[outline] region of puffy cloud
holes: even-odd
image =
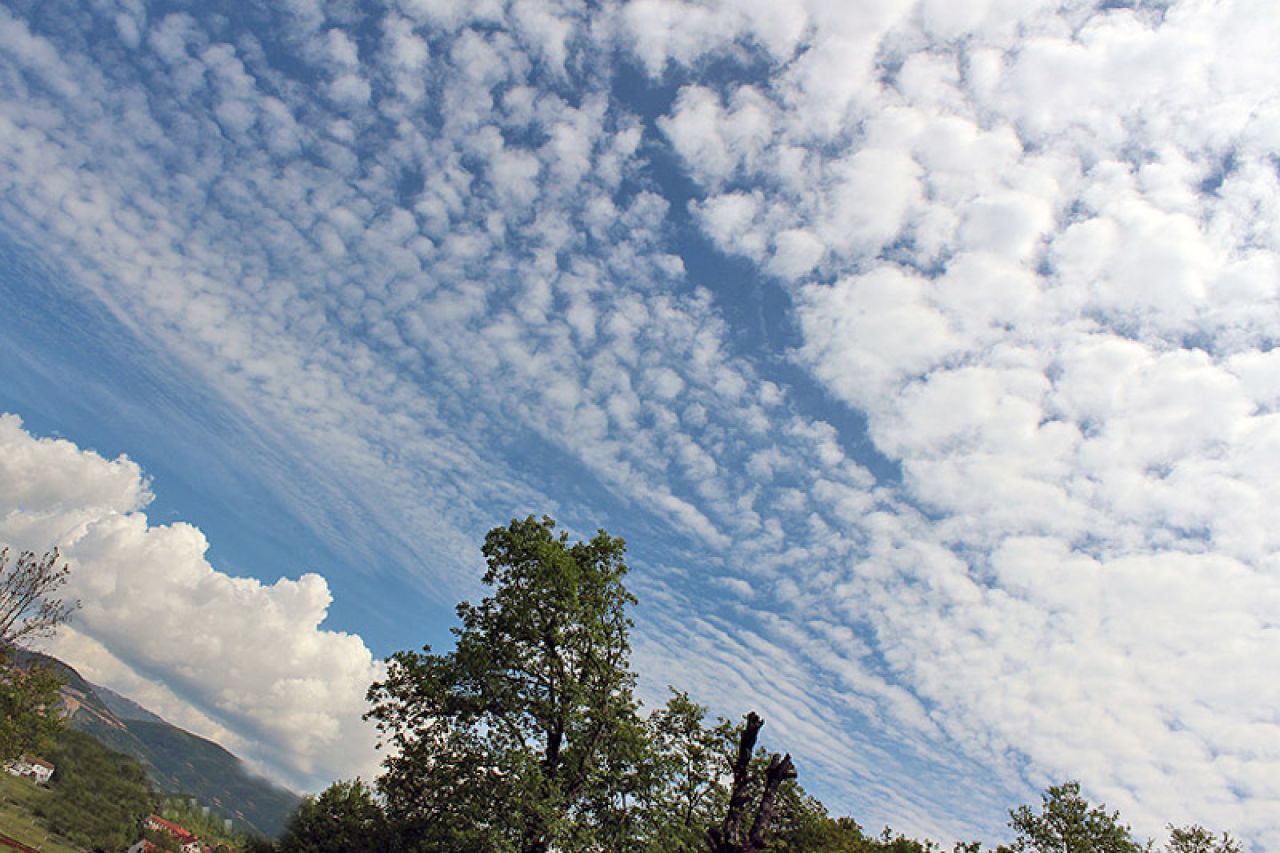
[[[206,558],[208,544],[200,530],[183,522],[153,526],[143,511],[151,498],[138,466],[124,456],[112,461],[63,440],[35,438],[24,431],[16,415],[0,415],[0,540],[13,547],[40,550],[57,545],[73,567],[68,593],[83,603],[70,628],[54,640],[50,649],[92,679],[137,698],[195,732],[221,741],[280,781],[312,790],[335,778],[368,773],[375,763],[372,731],[362,720],[365,690],[383,671],[360,637],[322,628],[331,597],[325,580],[315,573],[268,584],[219,572]]]
[[[671,0],[639,0],[621,5],[620,21],[616,25],[651,74],[659,75],[665,71],[669,61],[685,64],[696,63],[708,55],[723,52],[737,39],[748,40],[764,46],[775,58],[787,57],[803,38],[808,21],[804,10],[791,5],[754,1],[749,2],[702,4]]]
[[[770,141],[772,104],[753,88],[746,86],[736,89],[726,109],[721,104],[717,93],[700,85],[683,88],[678,96],[671,115],[658,120],[660,125],[690,169],[704,183],[719,184],[732,177],[739,168],[751,169],[756,166],[756,158]]]
[[[806,338],[805,355],[815,363],[818,375],[844,398],[866,406],[899,386],[904,380],[926,372],[956,348],[945,316],[926,302],[926,282],[895,268],[883,268],[864,275],[845,279],[831,286],[815,284],[804,289],[799,314]]]

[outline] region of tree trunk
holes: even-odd
[[[750,800],[750,764],[763,720],[752,711],[747,715],[746,724],[741,734],[733,770],[734,777],[727,814],[721,824],[708,829],[710,853],[759,853],[767,843],[769,830],[775,813],[777,792],[783,782],[797,776],[790,754],[783,757],[772,755],[766,773],[763,792],[752,822],[749,834],[744,839],[745,813]]]
[[[795,778],[796,773],[791,757],[787,754],[781,758],[774,753],[771,758],[766,774],[765,787],[750,833],[748,851],[758,851],[764,848],[775,812],[776,795],[783,781]]]

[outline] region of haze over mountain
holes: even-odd
[[[233,820],[233,827],[239,831],[273,837],[282,832],[289,816],[298,805],[300,797],[251,772],[240,759],[216,743],[184,731],[130,699],[86,681],[73,667],[48,656],[40,656],[44,662],[55,667],[64,680],[63,697],[71,727],[89,734],[110,749],[134,757],[143,765],[154,787],[161,793],[194,797],[200,806],[208,806],[215,815]]]

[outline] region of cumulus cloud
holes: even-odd
[[[374,765],[373,732],[361,719],[366,689],[383,671],[360,637],[322,628],[331,597],[325,580],[314,573],[269,584],[222,573],[207,561],[208,542],[198,529],[182,522],[153,526],[144,511],[151,498],[139,467],[125,456],[111,461],[63,440],[35,438],[26,432],[17,416],[0,414],[0,541],[14,548],[43,550],[56,545],[73,567],[67,593],[83,602],[71,626],[52,641],[51,650],[91,678],[146,703],[176,723],[223,742],[275,778],[303,789],[314,789],[336,778],[368,773]]]

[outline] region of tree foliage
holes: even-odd
[[[668,703],[649,714],[646,725],[648,752],[646,774],[636,806],[638,831],[652,849],[682,853],[705,850],[707,846],[707,828],[723,815],[728,796],[722,780],[729,768],[732,745],[737,731],[729,721],[721,719],[714,725],[707,725],[705,708],[692,701],[687,693],[673,691]]]
[[[1164,853],[1243,853],[1241,845],[1227,833],[1223,833],[1219,836],[1199,825],[1192,825],[1181,827],[1169,825],[1170,839]]]
[[[467,849],[540,853],[555,847],[581,849],[610,842],[627,810],[618,808],[643,757],[642,725],[632,693],[636,676],[629,670],[628,608],[635,600],[625,587],[624,542],[601,531],[588,542],[570,542],[551,519],[530,517],[490,531],[482,548],[488,565],[483,581],[494,590],[478,604],[460,603],[455,649],[447,654],[400,652],[391,657],[387,678],[370,687],[371,716],[393,750],[379,783],[389,812],[420,850],[464,845]]]
[[[357,850],[373,853],[386,853],[392,849],[386,818],[372,791],[360,780],[336,782],[317,796],[305,798],[289,821],[284,834],[275,847],[279,853],[342,853]]]
[[[340,783],[302,805],[277,851],[350,849],[359,837],[367,850],[509,853],[842,853],[940,853],[940,846],[886,830],[872,838],[851,818],[830,816],[823,804],[802,789],[790,759],[755,746],[763,720],[751,713],[742,725],[707,718],[707,710],[674,688],[666,704],[645,715],[633,694],[636,678],[629,665],[629,607],[636,601],[625,587],[624,542],[601,531],[588,542],[571,542],[550,518],[530,517],[490,531],[484,543],[486,596],[478,604],[460,603],[453,652],[401,652],[391,656],[386,678],[369,688],[370,712],[389,751],[373,795],[359,783]],[[1116,814],[1086,802],[1075,781],[1048,788],[1039,813],[1024,805],[1009,812],[1016,839],[999,853],[1136,853],[1143,850]],[[1234,841],[1192,826],[1174,830],[1168,853],[1241,853]],[[956,843],[953,853],[980,853],[981,843]]]
[[[1026,805],[1010,811],[1010,827],[1016,832],[1013,850],[1040,853],[1139,853],[1144,848],[1134,840],[1128,826],[1120,823],[1118,812],[1107,812],[1102,805],[1094,806],[1082,797],[1079,782],[1070,781],[1050,788],[1042,796],[1042,808],[1039,815]]]
[[[56,766],[51,785],[54,796],[37,807],[36,812],[52,831],[86,847],[111,851],[123,850],[138,839],[140,822],[157,806],[158,797],[149,784],[142,766],[134,759],[107,749],[88,734],[65,729],[47,755]]]
[[[51,744],[54,736],[62,729],[63,723],[56,710],[59,699],[60,680],[52,670],[35,665],[22,665],[11,658],[0,658],[0,763],[16,758],[26,753],[41,753]]]

